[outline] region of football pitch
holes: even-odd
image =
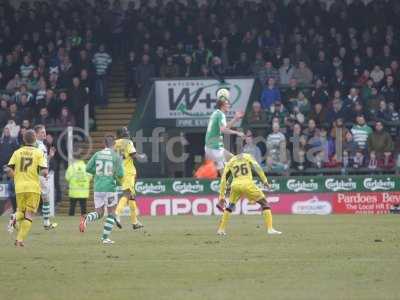
[[[117,243],[108,247],[100,244],[99,238],[103,223],[90,224],[86,233],[78,233],[78,217],[56,217],[59,225],[56,230],[47,232],[41,228],[41,221],[37,218],[25,247],[16,249],[13,245],[13,239],[5,231],[7,217],[1,217],[0,250],[0,299],[58,300],[71,299],[231,299],[400,299],[400,215],[353,216],[287,216],[277,215],[274,219],[276,229],[284,231],[282,236],[268,236],[263,228],[261,216],[232,216],[225,237],[215,236],[218,217],[198,217],[186,216],[141,218],[146,227],[144,231],[134,232],[126,225],[122,230],[115,229],[110,237]],[[128,225],[128,219],[124,217],[123,222]]]

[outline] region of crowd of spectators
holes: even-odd
[[[129,52],[127,66],[129,77],[126,90],[127,97],[137,97],[152,77],[170,78],[181,77],[210,77],[222,80],[227,76],[254,76],[262,89],[260,100],[254,103],[245,121],[251,131],[248,136],[263,137],[267,140],[266,147],[261,146],[261,159],[268,170],[285,170],[291,167],[302,170],[311,167],[363,167],[391,169],[395,165],[400,119],[399,113],[400,103],[399,94],[400,74],[399,65],[400,43],[398,37],[400,25],[400,2],[392,0],[354,1],[335,0],[329,7],[326,1],[310,0],[291,0],[287,6],[284,1],[273,0],[259,1],[198,1],[177,2],[156,1],[156,7],[143,0],[138,8],[132,2],[121,16],[122,32],[127,32],[126,48]],[[337,153],[337,130],[345,147],[341,153]],[[319,146],[327,148],[308,157],[309,150]],[[299,136],[300,143],[294,147],[292,138],[295,133]],[[282,149],[287,149],[287,155],[280,155]],[[293,159],[294,153],[299,159]]]
[[[7,162],[13,152],[22,142],[22,133],[38,124],[44,124],[48,130],[47,145],[51,147],[59,133],[68,126],[78,126],[83,128],[84,106],[90,104],[92,112],[95,105],[107,106],[106,81],[105,79],[112,61],[111,56],[106,51],[104,44],[109,42],[108,30],[103,29],[108,26],[102,17],[105,4],[98,2],[93,5],[85,1],[49,1],[23,2],[16,8],[10,1],[4,0],[0,2],[0,19],[2,30],[0,34],[0,126],[1,130],[0,151],[3,165]]]

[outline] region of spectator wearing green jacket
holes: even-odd
[[[89,198],[90,188],[90,183],[92,175],[86,172],[86,164],[82,159],[78,159],[68,166],[66,173],[65,178],[69,185],[69,192],[70,204],[69,215],[74,217],[75,213],[76,202],[79,202],[81,211],[81,215],[86,215],[87,199]]]

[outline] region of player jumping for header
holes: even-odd
[[[227,134],[236,135],[240,137],[244,137],[244,133],[231,129],[235,123],[243,117],[243,112],[236,112],[234,118],[229,122],[227,122],[225,114],[229,111],[230,107],[229,96],[229,91],[223,87],[217,93],[217,97],[216,110],[211,115],[209,121],[205,138],[205,155],[207,159],[213,160],[221,176],[224,168],[225,162],[231,158],[232,154],[224,148],[223,138],[223,134]]]

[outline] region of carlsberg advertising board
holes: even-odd
[[[228,88],[230,92],[231,111],[227,115],[228,119],[234,116],[235,111],[245,111],[247,106],[254,83],[254,79],[228,79],[222,85],[219,81],[212,79],[204,80],[160,80],[155,82],[156,119],[182,119],[186,120],[195,119],[207,119],[215,109],[216,97],[216,93],[219,88],[224,87]],[[208,125],[204,122],[204,126]]]

